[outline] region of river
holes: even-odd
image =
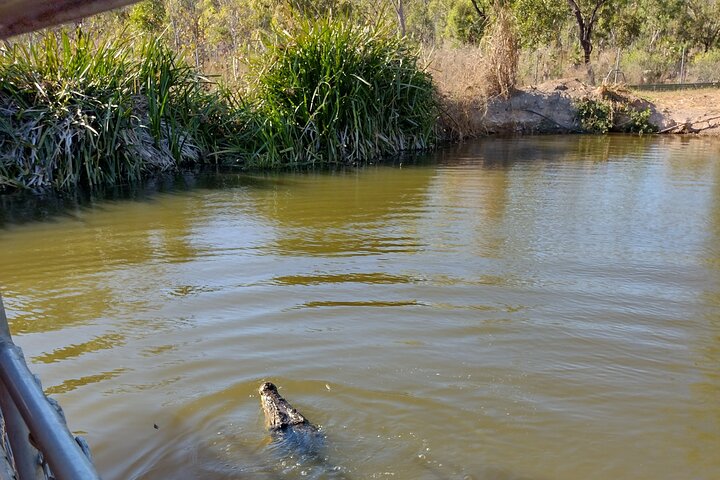
[[[436,152],[418,161],[317,173],[186,175],[172,184],[150,185],[130,196],[76,203],[60,199],[63,208],[5,208],[0,236],[0,284],[15,338],[47,391],[63,404],[71,428],[87,437],[105,480],[277,478],[564,480],[621,479],[720,479],[720,141],[672,137],[550,136],[483,140]],[[274,381],[289,401],[322,429],[328,441],[322,458],[303,462],[269,443],[256,390],[264,380]]]

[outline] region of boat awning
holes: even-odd
[[[9,0],[0,0],[0,39],[76,20],[91,15],[137,2],[137,0]]]

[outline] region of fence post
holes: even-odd
[[[680,83],[684,84],[685,82],[685,48],[684,44],[682,48],[681,59],[680,79]]]

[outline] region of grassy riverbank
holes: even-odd
[[[406,41],[384,26],[359,26],[355,23],[327,19],[315,20],[302,19],[292,32],[280,31],[266,46],[266,52],[252,63],[250,96],[256,114],[260,120],[257,150],[246,161],[252,165],[277,166],[292,164],[356,163],[396,154],[402,151],[426,149],[434,144],[437,112],[433,85],[430,76],[418,66],[418,57]]]
[[[274,167],[362,162],[408,150],[426,149],[434,144],[437,110],[431,77],[419,67],[417,54],[385,27],[359,27],[347,22],[327,19],[300,22],[292,32],[280,32],[265,45],[264,52],[254,63],[250,90],[241,95],[209,81],[157,38],[130,42],[122,34],[111,40],[99,40],[82,34],[50,33],[30,46],[14,45],[0,54],[0,189],[66,189],[81,185],[89,187],[135,181],[152,172],[205,163],[259,167]]]
[[[106,41],[80,33],[47,33],[40,41],[0,48],[0,192],[21,189],[43,191],[133,183],[153,173],[206,164],[251,168],[276,168],[334,164],[354,164],[434,146],[442,137],[458,139],[492,133],[512,134],[523,133],[632,131],[717,132],[719,114],[703,103],[704,113],[681,108],[662,108],[622,88],[602,86],[596,89],[576,80],[561,80],[523,89],[516,88],[516,42],[510,27],[499,22],[490,32],[485,60],[458,62],[437,52],[427,71],[412,45],[384,26],[368,27],[331,19],[299,20],[292,30],[280,30],[266,40],[247,70],[245,87],[235,86],[233,90],[209,80],[160,38],[131,40],[123,32]]]
[[[211,153],[218,149],[218,140],[228,135],[234,114],[226,95],[219,90],[206,88],[207,81],[158,41],[148,40],[133,45],[119,35],[115,40],[99,41],[77,33],[72,40],[66,33],[46,35],[42,41],[30,46],[15,45],[0,56],[0,184],[3,188],[64,189],[82,185],[90,187],[138,180],[148,172],[168,169],[183,164],[215,160]]]

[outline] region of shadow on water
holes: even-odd
[[[73,218],[82,210],[99,206],[104,202],[131,201],[144,202],[151,201],[156,194],[189,192],[195,189],[218,190],[243,187],[261,190],[292,183],[293,174],[322,177],[351,174],[355,172],[370,171],[377,167],[369,166],[325,168],[295,172],[249,173],[226,169],[208,168],[171,174],[157,175],[137,184],[98,188],[91,192],[81,189],[70,192],[52,193],[40,193],[22,192],[0,195],[0,228],[66,217]],[[660,144],[687,142],[687,139],[621,136],[617,135],[599,136],[574,135],[570,136],[553,136],[494,138],[447,147],[434,152],[406,155],[381,165],[399,170],[404,166],[423,166],[448,163],[459,165],[464,162],[479,163],[488,168],[505,168],[516,163],[552,161],[575,159],[605,161],[613,157],[639,156],[649,148],[656,147]],[[297,219],[292,211],[284,212],[270,205],[271,210],[265,212],[283,222]],[[326,207],[330,208],[341,203],[333,200],[332,196],[339,192],[328,192]],[[363,203],[364,208],[373,208],[372,204]],[[345,194],[354,194],[351,188]]]
[[[76,218],[82,211],[101,207],[103,203],[128,201],[135,202],[149,202],[159,194],[176,194],[189,192],[195,189],[204,189],[217,190],[242,187],[251,187],[257,189],[270,188],[283,182],[282,178],[269,176],[256,176],[245,174],[200,170],[154,176],[134,185],[122,185],[98,188],[92,191],[81,189],[70,192],[58,192],[36,193],[23,191],[0,195],[0,228],[8,228],[14,225],[21,225],[34,222],[43,222],[66,218]]]
[[[127,201],[151,201],[155,195],[165,193],[181,193],[199,189],[218,190],[245,187],[261,190],[292,183],[293,174],[325,176],[344,175],[375,169],[374,165],[356,167],[344,167],[309,169],[293,172],[250,173],[212,167],[190,171],[157,175],[137,184],[98,188],[91,192],[81,189],[70,192],[44,193],[19,192],[0,195],[0,228],[65,217],[74,218],[81,210],[98,206],[104,202]],[[605,161],[620,157],[639,157],[650,149],[660,149],[681,144],[685,147],[696,145],[692,153],[707,152],[706,139],[617,135],[552,135],[544,136],[493,138],[446,147],[433,152],[404,155],[380,165],[400,170],[403,166],[419,166],[452,164],[461,165],[465,162],[480,164],[489,169],[506,168],[517,163],[531,162],[536,163],[573,160]],[[284,215],[276,210],[271,215],[279,214],[278,220],[285,221],[294,217]],[[326,205],[331,208],[338,203],[330,201]]]
[[[487,168],[504,168],[527,163],[538,164],[573,161],[593,162],[620,161],[627,159],[640,159],[649,154],[667,158],[675,164],[678,159],[683,167],[688,159],[693,159],[693,163],[698,165],[717,157],[720,152],[720,145],[714,137],[668,136],[646,136],[615,134],[609,135],[559,135],[495,138],[465,143],[445,149],[429,155],[441,165],[448,164],[456,165],[465,163],[480,164]]]
[[[277,172],[250,172],[229,168],[208,167],[174,173],[164,173],[155,175],[135,184],[97,187],[92,191],[82,188],[66,192],[42,192],[20,191],[12,193],[0,194],[0,229],[33,222],[50,221],[64,217],[73,218],[82,210],[96,207],[104,202],[133,201],[141,202],[150,201],[158,194],[168,194],[188,192],[196,189],[219,190],[244,187],[262,190],[292,183],[292,175],[343,175],[374,167],[372,164],[367,166],[338,166],[310,168]],[[432,157],[424,154],[405,154],[397,158],[381,163],[387,167],[402,167],[402,165],[421,165],[435,162]]]

